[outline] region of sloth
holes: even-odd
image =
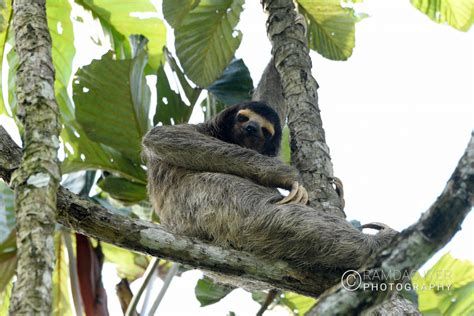
[[[177,234],[192,237],[223,247],[249,252],[265,258],[281,259],[302,268],[311,269],[355,269],[360,267],[370,254],[389,243],[396,232],[384,225],[370,224],[366,227],[380,229],[376,235],[365,234],[343,219],[307,205],[308,195],[301,183],[297,170],[279,160],[278,156],[282,134],[280,119],[275,111],[263,102],[253,101],[228,107],[208,122],[194,125],[156,126],[147,133],[143,140],[143,154],[147,164],[149,198],[163,226]],[[286,197],[281,194],[278,188],[291,191]]]

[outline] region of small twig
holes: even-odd
[[[159,263],[159,259],[157,258],[153,258],[150,262],[146,270],[143,278],[143,282],[140,288],[137,293],[133,298],[129,305],[125,314],[127,316],[133,316],[136,312],[136,308],[139,301],[144,291],[147,287],[149,282]]]
[[[165,277],[163,285],[149,312],[149,315],[154,315],[157,309],[168,289],[171,282],[174,277],[178,272],[180,265],[179,263],[175,263],[170,269]]]
[[[262,316],[267,309],[274,300],[276,296],[281,292],[275,289],[271,289],[268,293],[264,302],[261,306],[261,307],[257,313],[256,316]]]

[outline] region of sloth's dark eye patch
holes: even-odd
[[[263,127],[262,130],[263,134],[265,137],[266,138],[271,138],[272,134],[270,132],[267,128]]]
[[[238,122],[245,122],[249,120],[250,119],[246,116],[245,115],[239,114],[237,117]]]

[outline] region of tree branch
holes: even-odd
[[[333,271],[320,271],[311,273],[293,268],[287,262],[272,260],[264,260],[247,253],[217,247],[194,239],[172,234],[159,225],[146,221],[126,217],[114,214],[101,206],[79,197],[60,186],[57,197],[57,218],[58,222],[83,234],[124,248],[188,265],[200,269],[208,270],[228,275],[261,282],[270,288],[274,287],[292,291],[306,295],[316,297],[336,282],[340,275]],[[21,158],[21,150],[13,141],[4,129],[0,126],[0,176],[8,182],[11,174],[18,165]]]
[[[288,126],[290,131],[292,164],[299,170],[309,194],[311,206],[332,214],[345,217],[340,200],[332,184],[333,180],[333,169],[326,140],[318,105],[317,84],[311,73],[311,61],[305,33],[305,26],[300,23],[296,23],[297,15],[294,4],[292,0],[261,0],[265,10],[269,13],[267,24],[267,32],[272,44],[272,54],[274,58],[275,66],[280,76],[284,95],[288,109]]]
[[[464,154],[442,193],[428,211],[422,215],[419,221],[400,233],[388,248],[372,257],[361,271],[378,271],[379,275],[393,276],[393,278],[384,281],[394,284],[404,282],[395,275],[410,275],[415,271],[440,249],[447,244],[460,228],[463,221],[474,205],[474,138],[472,134],[470,141]],[[376,292],[369,290],[363,290],[363,283],[357,291],[348,291],[340,286],[332,289],[321,297],[316,306],[308,315],[350,315],[359,313],[387,298],[391,293],[387,291]]]

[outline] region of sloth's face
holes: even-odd
[[[255,150],[260,153],[264,153],[267,144],[272,141],[275,132],[273,124],[264,117],[256,113],[249,109],[242,109],[236,114],[233,129],[234,141],[241,146]]]

